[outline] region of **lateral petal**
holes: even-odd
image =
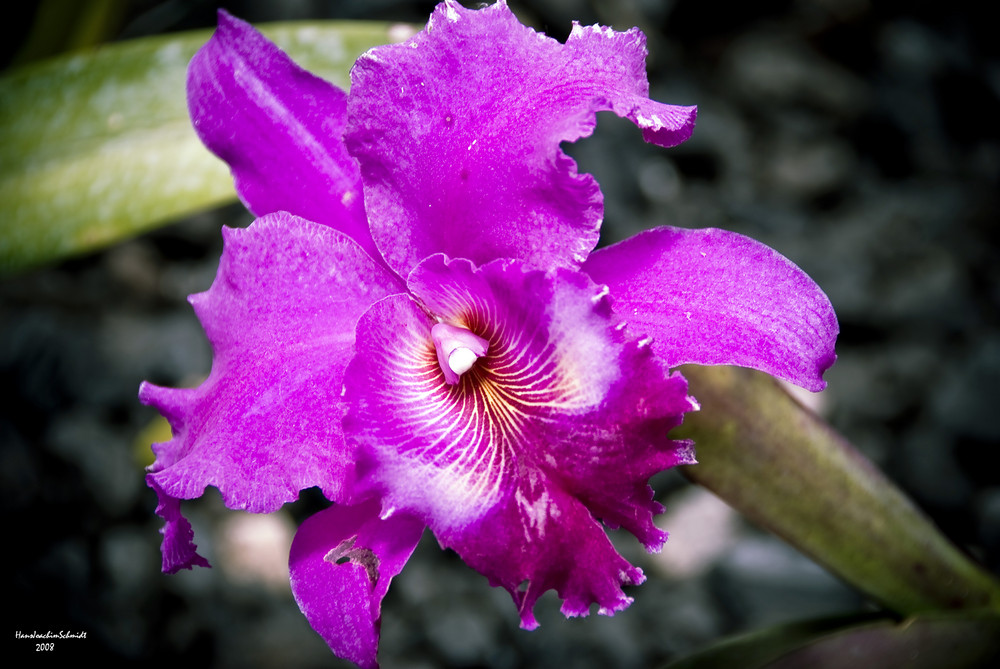
[[[790,261],[766,245],[741,235],[718,229],[690,230],[661,226],[593,253],[582,268],[597,282],[608,285],[616,310],[634,332],[651,335],[653,349],[671,367],[688,363],[708,365],[729,364],[756,368],[816,392],[826,387],[821,375],[835,362],[834,346],[839,327],[830,301],[812,279]]]
[[[590,135],[597,111],[610,110],[641,125],[645,139],[666,146],[686,140],[693,128],[696,108],[665,105],[649,100],[645,64],[645,38],[637,28],[621,34],[602,27],[575,28],[565,45],[521,25],[503,1],[480,10],[469,10],[452,0],[437,6],[425,30],[406,43],[374,48],[360,58],[352,71],[347,146],[360,163],[373,238],[391,267],[404,276],[424,258],[436,252],[467,258],[480,265],[498,258],[518,258],[541,267],[578,267],[597,243],[604,201],[594,178],[577,172],[576,163],[560,149],[560,143]]]
[[[440,255],[429,258],[411,274],[409,284],[420,305],[408,296],[392,296],[375,304],[359,321],[355,355],[345,376],[346,434],[359,443],[359,486],[383,495],[387,507],[407,510],[424,520],[444,546],[454,548],[466,562],[512,593],[526,627],[537,625],[530,609],[540,594],[553,587],[565,601],[563,609],[568,615],[583,615],[595,601],[606,614],[624,608],[630,601],[620,586],[640,582],[643,575],[615,553],[598,520],[630,530],[651,550],[658,549],[667,536],[652,524],[652,515],[661,510],[646,482],[651,475],[673,465],[693,462],[690,443],[669,441],[667,434],[695,404],[687,396],[684,378],[669,374],[647,348],[629,341],[622,328],[617,328],[602,290],[580,272],[531,270],[518,261],[496,261],[479,268],[466,260],[449,261]],[[439,319],[488,340],[488,351],[454,384],[448,383],[437,358],[430,327]]]
[[[369,501],[355,506],[335,505],[306,519],[298,530],[292,544],[289,559],[291,588],[297,603],[311,625],[328,644],[337,656],[354,662],[364,669],[378,667],[376,659],[382,602],[392,578],[400,572],[418,543],[424,528],[422,523],[402,513],[381,519],[378,501]]]
[[[260,217],[281,210],[336,229],[353,238],[372,258],[379,258],[371,238],[364,209],[358,168],[342,143],[346,122],[346,92],[298,67],[286,54],[249,25],[220,9],[216,34],[195,55],[188,69],[187,92],[189,109],[196,132],[211,151],[231,166],[238,194],[251,212]]]
[[[341,426],[343,373],[352,352],[355,321],[370,304],[393,290],[394,276],[376,265],[353,240],[330,228],[280,213],[259,219],[246,229],[224,229],[225,248],[216,279],[209,291],[190,297],[214,350],[214,362],[208,379],[195,389],[170,389],[143,383],[139,399],[159,409],[174,429],[172,441],[154,445],[157,460],[150,468],[150,480],[169,497],[187,499],[199,496],[207,485],[217,486],[228,507],[267,513],[295,499],[301,489],[318,485],[331,501],[346,501],[353,472],[353,455],[345,443]]]

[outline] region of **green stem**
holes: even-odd
[[[1000,611],[1000,584],[952,544],[887,477],[816,415],[799,405],[773,378],[741,368],[689,366],[682,370],[703,410],[689,415],[674,435],[696,440],[699,464],[684,468],[684,474],[704,486],[756,523],[773,532],[834,573],[898,614],[907,615],[930,611],[989,608]]]

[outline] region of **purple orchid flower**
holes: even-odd
[[[631,603],[621,586],[642,583],[644,574],[617,554],[601,525],[627,528],[652,552],[668,537],[651,520],[662,508],[652,498],[648,477],[669,467],[695,462],[691,443],[666,436],[696,404],[676,366],[684,363],[749,365],[812,390],[822,389],[838,328],[830,303],[813,281],[777,252],[740,235],[719,230],[654,229],[596,252],[603,200],[597,183],[560,150],[560,143],[590,135],[597,111],[610,110],[640,126],[645,140],[667,148],[689,138],[696,110],[649,101],[643,33],[575,25],[565,45],[521,25],[502,1],[476,12],[449,0],[437,7],[424,31],[404,43],[371,49],[354,65],[349,95],[304,71],[248,25],[221,12],[218,30],[191,62],[187,92],[195,129],[209,148],[231,165],[239,195],[258,218],[248,229],[224,229],[225,248],[214,285],[190,300],[215,350],[211,374],[199,388],[178,390],[143,384],[139,397],[169,419],[174,438],[158,445],[147,477],[164,519],[163,570],[168,572],[208,563],[198,554],[179,504],[215,485],[229,508],[270,513],[314,485],[334,504],[301,525],[290,552],[291,588],[306,618],[338,655],[365,667],[375,667],[381,600],[425,529],[512,596],[526,629],[538,626],[531,609],[543,591],[556,589],[567,616],[586,615],[593,603],[608,615]]]

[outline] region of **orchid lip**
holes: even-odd
[[[438,361],[447,383],[453,385],[458,383],[462,374],[470,370],[478,359],[486,354],[489,346],[489,342],[466,328],[445,323],[436,323],[431,330],[431,336],[436,348]]]

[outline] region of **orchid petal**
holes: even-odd
[[[396,514],[384,519],[379,517],[380,507],[374,500],[355,506],[335,505],[306,519],[300,527],[292,543],[289,560],[291,587],[297,603],[311,625],[327,643],[337,656],[354,662],[364,669],[375,669],[382,601],[392,578],[400,572],[418,543],[424,528],[423,524],[404,514]]]
[[[295,499],[301,489],[318,485],[331,501],[347,500],[354,459],[344,440],[341,425],[343,372],[352,351],[355,321],[371,303],[392,291],[393,276],[379,267],[350,238],[332,229],[281,213],[259,219],[247,229],[224,229],[225,247],[216,279],[209,291],[190,298],[215,351],[211,376],[195,389],[172,389],[143,384],[139,399],[158,408],[171,424],[174,436],[170,442],[153,445],[157,457],[148,477],[168,496],[186,500],[200,495],[207,484],[218,487],[227,506],[254,512],[269,512]]]
[[[193,542],[193,531],[189,521],[180,513],[180,500],[165,493],[150,475],[147,475],[147,483],[156,492],[158,499],[156,513],[166,521],[161,531],[163,538],[161,546],[162,568],[163,573],[173,574],[182,569],[191,569],[195,566],[210,567],[208,561],[197,553],[197,547]]]
[[[346,92],[298,67],[286,54],[246,23],[220,10],[217,31],[192,59],[188,73],[187,90],[189,109],[196,132],[209,149],[230,165],[239,197],[257,217],[281,210],[336,229],[353,238],[372,258],[380,259],[371,238],[363,205],[359,171],[342,142],[346,121]]]
[[[708,365],[730,364],[756,368],[816,392],[826,386],[821,374],[835,362],[834,345],[839,329],[834,311],[826,295],[801,269],[769,247],[742,235],[717,229],[692,230],[664,227],[644,232],[592,254],[583,268],[596,282],[608,285],[616,310],[633,331],[651,336],[653,349],[671,367],[689,363]]]
[[[521,25],[503,1],[481,10],[468,10],[451,0],[438,5],[425,31],[405,43],[374,48],[360,58],[352,71],[347,146],[360,163],[373,238],[390,266],[404,276],[424,258],[438,251],[481,264],[500,258],[518,258],[541,267],[577,267],[597,243],[604,201],[594,178],[577,173],[576,163],[561,151],[560,142],[576,140],[593,132],[596,111],[610,110],[639,124],[647,140],[666,146],[682,142],[691,134],[696,110],[649,101],[645,65],[645,38],[637,28],[621,34],[605,28],[576,26],[565,45]]]
[[[359,485],[382,493],[388,508],[408,509],[427,523],[444,546],[454,548],[466,562],[512,593],[526,628],[537,624],[530,609],[540,594],[553,587],[565,600],[563,610],[569,615],[584,615],[593,601],[607,614],[630,603],[620,586],[642,582],[642,573],[618,556],[596,518],[631,531],[651,550],[658,549],[667,536],[652,524],[652,515],[660,510],[646,482],[651,475],[673,465],[694,462],[689,443],[670,441],[666,435],[695,404],[686,396],[686,384],[680,375],[669,375],[647,348],[628,341],[622,328],[616,328],[604,294],[584,274],[566,269],[545,273],[515,261],[496,261],[478,269],[466,260],[448,261],[438,254],[424,262],[409,277],[410,288],[421,304],[406,296],[392,296],[374,305],[359,322],[355,357],[345,375],[346,433],[363,445],[359,452]],[[488,352],[454,385],[448,383],[439,365],[431,333],[436,318],[475,333],[489,342]]]

